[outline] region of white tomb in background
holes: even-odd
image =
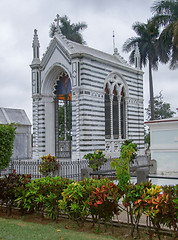
[[[27,159],[31,159],[32,157],[31,138],[31,124],[24,110],[20,109],[4,108],[1,107],[0,110],[0,124],[5,124],[3,125],[14,123],[16,128],[16,132],[14,141],[13,154],[11,158],[11,159],[15,160],[20,159],[18,160]]]
[[[140,67],[140,57],[137,45],[135,55],[135,68],[128,65],[125,60],[121,57],[116,48],[113,55],[67,40],[65,36],[61,34],[59,27],[41,60],[39,52],[40,45],[38,37],[37,30],[34,31],[33,46],[33,59],[31,64],[32,78],[33,120],[33,159],[49,154],[57,156],[60,159],[82,159],[85,154],[95,151],[98,149],[103,150],[107,157],[118,157],[121,144],[125,139],[131,139],[136,143],[141,154],[143,154],[144,148],[144,121],[143,98],[143,73]]]
[[[146,122],[150,129],[150,143],[151,159],[155,159],[157,166],[157,174],[160,175],[172,175],[177,176],[178,174],[178,117],[172,117],[174,118],[155,120]]]

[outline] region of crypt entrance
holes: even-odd
[[[62,72],[58,78],[57,78],[54,92],[55,96],[55,156],[58,158],[71,158],[71,151],[72,131],[72,105],[71,82],[69,77],[66,73]]]

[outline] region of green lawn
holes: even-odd
[[[67,229],[66,229],[59,224],[55,224],[51,223],[45,225],[41,224],[23,221],[24,220],[10,219],[0,218],[0,240],[58,240],[62,239],[67,240],[101,240],[110,239],[112,240],[121,239],[108,236],[99,235],[91,233],[78,232]],[[57,230],[61,230],[62,231],[57,231]]]

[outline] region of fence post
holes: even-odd
[[[137,179],[137,183],[146,182],[148,181],[147,177],[148,175],[148,169],[140,168],[139,167],[136,171]]]
[[[90,174],[93,170],[90,168],[85,168],[81,169],[81,180],[84,180],[86,178],[90,178],[91,177]]]
[[[151,163],[149,164],[153,166],[150,166],[149,173],[152,174],[157,174],[157,161],[153,159],[151,159],[149,163]]]

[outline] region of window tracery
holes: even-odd
[[[113,75],[115,76],[106,82],[104,92],[105,90],[105,135],[106,139],[126,139],[126,125],[127,119],[126,121],[127,116],[126,107],[126,90],[123,82],[118,80],[116,75]]]

